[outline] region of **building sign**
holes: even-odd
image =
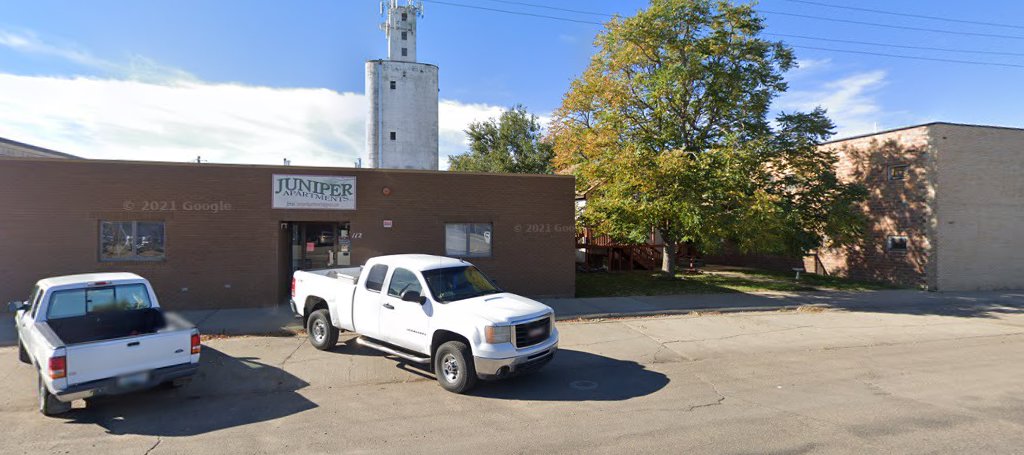
[[[281,209],[314,209],[337,210],[354,210],[356,206],[356,178],[349,176],[319,176],[280,174],[274,174],[273,179],[273,190],[272,208]]]

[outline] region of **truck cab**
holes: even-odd
[[[294,272],[292,305],[295,312],[305,319],[311,343],[318,349],[330,349],[337,341],[338,331],[345,330],[360,333],[359,343],[411,361],[430,365],[444,389],[457,392],[469,390],[477,379],[495,379],[536,370],[551,360],[557,350],[558,336],[552,308],[533,300],[503,291],[471,263],[458,259],[427,255],[392,255],[372,258],[363,267]]]

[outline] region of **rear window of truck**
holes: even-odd
[[[112,286],[55,291],[50,299],[47,311],[47,319],[57,319],[84,316],[88,314],[105,312],[134,310],[151,308],[152,304],[145,284],[138,283]]]

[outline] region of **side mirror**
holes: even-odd
[[[12,313],[16,313],[19,311],[27,309],[29,306],[27,302],[23,301],[10,301],[8,304],[8,311]]]
[[[426,301],[425,297],[421,296],[420,293],[414,290],[405,290],[401,295],[401,301],[414,302],[423,305]]]

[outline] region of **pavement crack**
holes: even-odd
[[[284,359],[278,366],[283,367],[286,362],[298,351],[307,340],[307,338],[303,338],[300,342]]]
[[[725,394],[721,392],[716,385],[699,374],[693,374],[697,379],[711,388],[718,397],[714,401],[702,404],[688,406],[687,412],[691,412],[695,409],[721,405],[726,399]]]
[[[144,454],[144,455],[148,455],[161,444],[162,440],[162,437],[158,436],[156,441]]]

